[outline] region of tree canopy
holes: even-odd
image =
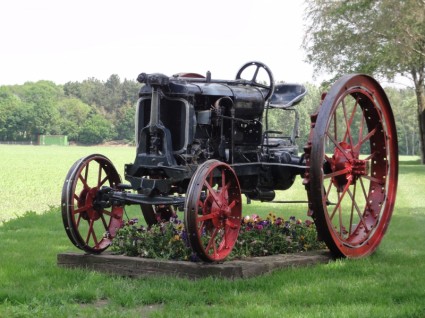
[[[411,79],[414,83],[417,105],[417,114],[422,155],[425,154],[425,12],[425,0],[341,0],[337,1],[319,0],[306,0],[308,25],[303,45],[307,53],[307,60],[314,65],[316,71],[326,71],[337,77],[345,73],[365,73],[386,78],[391,80],[397,75],[402,75]],[[425,157],[421,156],[424,164]]]
[[[105,82],[92,78],[79,82],[69,82],[63,85],[58,85],[48,81],[28,82],[22,85],[6,86],[0,87],[0,141],[35,141],[40,134],[60,134],[68,136],[68,140],[81,143],[90,144],[100,143],[112,139],[123,140],[130,142],[134,139],[134,105],[137,100],[140,85],[134,81],[122,80],[116,75],[111,75]],[[130,115],[133,120],[128,120]]]

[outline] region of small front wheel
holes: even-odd
[[[94,154],[80,159],[73,165],[69,171],[63,186],[61,207],[63,223],[67,234],[74,245],[88,253],[98,254],[108,248],[117,230],[122,225],[123,207],[110,205],[103,201],[100,190],[105,186],[116,189],[121,180],[117,171],[109,159],[104,156],[98,154]]]
[[[199,258],[207,262],[222,261],[230,254],[235,244],[238,237],[241,224],[242,202],[239,182],[233,169],[228,165],[216,160],[209,160],[199,166],[192,178],[187,189],[184,213],[185,226],[187,230],[190,244],[193,251],[197,254]]]

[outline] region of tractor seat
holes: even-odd
[[[307,89],[303,85],[295,84],[276,84],[274,92],[270,99],[269,106],[275,108],[288,108],[297,104],[303,99],[307,92]]]

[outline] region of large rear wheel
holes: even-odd
[[[398,150],[395,124],[390,104],[382,88],[373,78],[365,75],[347,75],[339,80],[330,90],[322,102],[317,114],[312,116],[311,132],[305,153],[308,168],[305,177],[305,182],[310,204],[310,210],[319,234],[336,257],[360,257],[370,254],[378,247],[389,225],[395,202],[398,173]]]

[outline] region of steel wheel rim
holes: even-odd
[[[314,217],[319,233],[336,256],[361,257],[372,253],[380,243],[389,224],[394,206],[397,184],[398,164],[397,143],[395,125],[390,105],[383,91],[377,82],[368,76],[356,75],[342,78],[331,90],[324,100],[318,115],[313,132],[310,165],[311,184],[309,197],[313,207]]]
[[[66,231],[72,242],[79,248],[89,253],[100,253],[109,247],[117,230],[122,224],[123,207],[111,206],[102,208],[96,205],[97,196],[99,189],[103,186],[108,186],[114,189],[120,182],[120,177],[112,163],[105,157],[101,155],[92,155],[81,159],[75,163],[69,172],[63,188],[62,199],[62,215]]]
[[[203,260],[208,262],[221,261],[225,259],[231,252],[236,242],[241,224],[241,216],[242,210],[240,186],[235,173],[228,165],[216,160],[210,160],[199,166],[192,178],[188,187],[187,194],[187,198],[185,202],[185,226],[188,232],[189,241],[193,251]]]

